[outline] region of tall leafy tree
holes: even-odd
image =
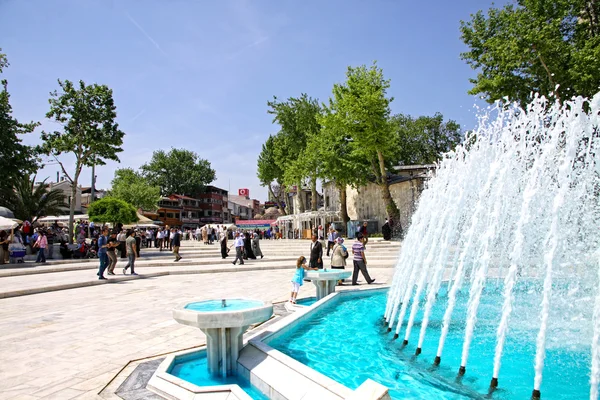
[[[35,180],[35,175],[31,176],[24,176],[17,178],[14,182],[14,188],[8,194],[8,196],[3,198],[4,202],[14,213],[16,218],[23,220],[28,220],[34,223],[41,217],[59,214],[69,206],[65,202],[64,191],[56,189],[51,189],[49,184],[46,183],[46,179],[36,185]]]
[[[42,139],[43,143],[40,147],[42,152],[55,158],[71,185],[71,198],[75,198],[80,175],[83,167],[105,165],[105,160],[119,161],[117,154],[122,151],[124,133],[120,130],[116,121],[116,107],[114,103],[112,90],[108,86],[95,84],[86,85],[81,79],[77,85],[68,80],[63,81],[58,80],[61,92],[53,91],[49,100],[50,110],[45,116],[63,126],[61,131],[42,132]],[[75,158],[75,170],[69,173],[58,157],[66,153],[72,154]],[[72,201],[70,207],[69,232],[73,232],[75,205],[76,201]]]
[[[267,187],[271,196],[277,203],[281,212],[286,216],[286,211],[283,202],[282,196],[285,192],[281,190],[282,186],[284,173],[277,163],[275,157],[275,151],[276,141],[275,137],[270,135],[266,142],[262,145],[262,149],[257,161],[257,174],[261,185]]]
[[[347,205],[347,197],[346,188],[349,186],[357,188],[366,184],[368,177],[366,173],[370,167],[363,157],[357,156],[357,152],[353,150],[354,144],[349,134],[345,131],[343,116],[335,112],[331,99],[330,107],[323,105],[324,112],[320,120],[322,127],[322,133],[314,137],[309,143],[307,147],[316,149],[321,160],[322,165],[320,177],[325,180],[334,182],[335,186],[339,193],[341,217],[345,225],[349,220]]]
[[[297,185],[299,195],[306,180],[310,184],[312,196],[312,209],[316,211],[318,203],[316,187],[319,165],[319,158],[313,153],[307,151],[307,142],[310,137],[319,134],[321,128],[318,119],[321,112],[318,100],[309,97],[306,93],[297,98],[291,97],[286,101],[281,102],[275,97],[273,101],[267,102],[270,108],[269,113],[274,115],[274,122],[278,123],[281,128],[275,143],[275,160],[284,173],[284,184],[288,186]],[[305,211],[302,196],[299,196],[299,203],[301,211]]]
[[[162,195],[167,196],[172,194],[191,195],[201,192],[203,187],[214,181],[216,177],[209,161],[201,158],[195,152],[185,149],[172,149],[168,152],[160,150],[154,152],[149,163],[142,165],[141,170],[143,177],[147,179],[150,185],[159,187]]]
[[[137,209],[150,210],[155,210],[161,197],[159,187],[150,185],[146,179],[139,173],[130,168],[116,169],[114,178],[111,183],[111,189],[108,195],[124,201],[132,205]]]
[[[399,210],[390,193],[387,175],[388,168],[397,161],[398,135],[393,134],[393,125],[390,120],[390,104],[394,99],[387,96],[387,90],[390,85],[390,81],[384,78],[383,71],[374,64],[370,67],[363,66],[357,67],[348,67],[344,84],[334,84],[332,96],[328,109],[338,117],[339,129],[346,133],[352,142],[352,152],[354,156],[364,161],[371,168],[365,174],[370,172],[375,178],[375,182],[380,188],[388,216],[394,223],[399,224]],[[401,228],[398,224],[398,228],[401,233]]]
[[[431,164],[437,162],[443,154],[452,150],[459,144],[462,143],[463,135],[459,124],[452,120],[444,121],[442,113],[437,113],[433,116],[421,116],[417,118],[413,118],[409,116],[400,114],[393,117],[392,121],[399,136],[398,158],[400,164],[408,165],[417,164]]]
[[[30,146],[23,145],[20,136],[27,133],[31,133],[40,124],[35,122],[25,123],[21,123],[12,116],[12,108],[10,104],[10,96],[8,90],[8,83],[5,78],[0,81],[1,87],[0,94],[0,171],[2,171],[2,179],[0,179],[0,195],[8,196],[14,191],[14,187],[13,183],[20,180],[23,176],[27,177],[37,169],[37,161],[33,150]],[[0,48],[0,75],[9,64],[6,55],[2,53]]]
[[[461,21],[462,40],[469,47],[469,51],[462,53],[461,58],[478,71],[477,77],[471,80],[474,86],[468,93],[482,95],[489,103],[507,96],[512,100],[525,104],[531,100],[531,92],[538,92],[546,96],[552,92],[559,98],[567,98],[573,95],[594,96],[600,85],[600,1],[594,0],[518,0],[501,8],[490,8],[485,15],[481,10],[472,16],[470,21]]]
[[[88,211],[88,214],[91,221],[101,223],[112,223],[115,227],[117,223],[128,224],[138,221],[137,212],[134,206],[122,200],[112,197],[107,196],[90,204]]]

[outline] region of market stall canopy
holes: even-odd
[[[38,219],[38,222],[44,223],[57,221],[62,222],[68,222],[69,220],[69,215],[62,215],[60,216],[48,216]],[[85,221],[89,220],[89,216],[86,214],[81,214],[77,215],[74,215],[74,221],[85,220]]]
[[[146,217],[138,212],[137,214],[138,220],[138,225],[141,224],[153,224],[153,220],[149,218]]]
[[[160,226],[151,222],[149,223],[145,223],[129,224],[122,226],[125,228],[159,228]]]
[[[17,222],[9,218],[4,217],[0,216],[0,230],[9,230],[13,229],[19,225]]]
[[[236,225],[238,228],[245,229],[268,229],[275,220],[236,220]]]

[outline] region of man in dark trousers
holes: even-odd
[[[359,271],[361,272],[364,278],[368,284],[374,283],[375,279],[371,278],[367,270],[367,260],[365,254],[364,239],[361,233],[358,233],[356,241],[352,246],[354,268],[352,278],[352,285],[358,285],[357,280]]]
[[[312,236],[310,258],[309,267],[314,268],[323,269],[323,262],[322,258],[323,254],[322,243],[317,240],[317,236],[313,234]]]
[[[172,242],[173,248],[173,252],[175,255],[175,260],[173,261],[177,262],[182,258],[179,254],[180,243],[181,239],[181,235],[179,231],[179,229],[175,228],[173,230],[173,237]]]

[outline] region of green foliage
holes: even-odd
[[[112,91],[105,85],[94,84],[87,86],[83,81],[79,81],[78,87],[68,80],[62,81],[58,81],[62,92],[53,91],[49,100],[50,110],[45,116],[63,126],[62,131],[42,132],[42,138],[43,144],[39,147],[42,153],[53,156],[60,165],[63,172],[71,183],[71,194],[74,199],[81,171],[84,166],[104,165],[106,160],[120,161],[117,154],[122,151],[124,133],[118,129],[118,125],[115,121],[116,117],[116,107],[113,100]],[[71,176],[57,157],[64,153],[72,153],[75,157],[75,170]],[[73,217],[75,209],[75,202],[71,202],[69,225],[69,230],[73,231]]]
[[[321,111],[318,101],[303,93],[299,98],[290,97],[287,101],[279,102],[276,97],[267,104],[270,108],[269,113],[274,115],[274,122],[279,124],[281,128],[273,143],[273,157],[277,165],[283,172],[283,182],[286,187],[297,185],[300,189],[308,178],[313,189],[313,209],[316,209],[316,180],[319,175],[320,159],[313,149],[308,149],[307,145],[310,139],[320,134],[321,127],[318,121]],[[300,208],[305,208],[301,201]]]
[[[147,179],[150,185],[160,187],[161,194],[165,196],[173,194],[188,195],[192,195],[201,191],[203,187],[215,180],[215,172],[211,167],[210,162],[201,158],[194,152],[184,149],[176,149],[172,148],[168,153],[162,150],[155,151],[149,163],[142,165],[141,169],[143,177]]]
[[[303,182],[306,178],[314,176],[318,167],[318,160],[306,151],[307,142],[309,138],[319,134],[320,126],[318,119],[321,111],[318,101],[310,97],[306,94],[302,94],[299,98],[290,97],[287,101],[279,102],[276,97],[267,105],[271,108],[268,112],[274,115],[274,122],[278,123],[281,127],[274,144],[274,157],[277,164],[284,173],[284,184],[289,186]]]
[[[270,135],[266,142],[262,145],[262,149],[257,161],[257,174],[261,185],[267,187],[271,195],[277,202],[281,211],[285,214],[285,209],[282,205],[283,200],[282,198],[283,190],[277,190],[276,194],[273,188],[273,185],[277,185],[280,189],[282,186],[284,173],[277,163],[275,157],[275,144],[276,138]]]
[[[538,92],[544,95],[554,92],[559,98],[568,98],[573,95],[594,96],[600,85],[600,27],[599,23],[600,2],[585,0],[519,0],[515,3],[499,8],[491,8],[486,15],[481,11],[471,16],[471,21],[461,21],[462,40],[470,49],[460,56],[474,69],[478,70],[477,78],[470,80],[474,85],[469,93],[482,95],[489,103],[506,96],[524,105],[530,101],[532,92]]]
[[[346,75],[346,82],[342,84],[335,84],[333,88],[333,96],[330,100],[326,118],[333,120],[329,124],[331,128],[339,132],[344,132],[351,144],[351,152],[354,158],[362,160],[364,165],[370,165],[370,169],[382,191],[382,196],[389,217],[399,222],[399,211],[390,194],[387,179],[387,168],[397,162],[398,148],[398,135],[394,135],[394,127],[390,120],[390,103],[394,100],[386,95],[391,82],[383,77],[383,71],[374,64],[369,69],[365,66],[355,67],[348,67]]]
[[[0,169],[2,172],[2,179],[0,179],[0,196],[9,196],[13,189],[13,184],[23,176],[27,176],[37,170],[37,165],[38,161],[35,153],[31,147],[23,145],[19,136],[31,132],[40,124],[32,122],[27,124],[19,123],[12,115],[12,108],[10,104],[10,96],[7,89],[8,85],[7,80],[3,79],[0,82],[1,87],[0,94]],[[1,53],[0,48],[0,74],[9,65],[6,55]]]
[[[117,223],[130,224],[138,221],[136,208],[132,205],[122,200],[112,197],[105,197],[90,204],[88,211],[88,214],[91,221],[101,223],[111,223],[115,226]]]
[[[109,195],[133,205],[136,209],[151,210],[156,210],[159,201],[161,197],[159,187],[150,185],[146,179],[139,173],[130,168],[117,169],[111,184],[112,186]]]
[[[2,203],[12,210],[16,218],[23,220],[28,220],[34,222],[41,217],[59,214],[69,206],[65,202],[64,193],[62,190],[54,189],[50,189],[50,185],[46,183],[46,179],[36,186],[35,181],[35,175],[30,178],[29,176],[20,177],[14,181],[14,189],[8,192],[8,196],[2,198]]]
[[[423,116],[416,118],[400,114],[393,117],[392,122],[396,127],[397,132],[399,136],[398,140],[401,144],[398,148],[399,153],[398,157],[399,163],[404,165],[425,164],[431,164],[436,162],[440,159],[442,154],[452,150],[459,144],[462,143],[463,136],[459,124],[451,120],[444,122],[442,114],[436,113],[433,117]]]

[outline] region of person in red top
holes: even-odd
[[[45,252],[45,250],[48,245],[47,236],[46,238],[46,233],[44,230],[40,230],[38,238],[34,245],[34,247],[35,247],[39,248],[38,255],[36,261],[38,263],[46,263]]]

